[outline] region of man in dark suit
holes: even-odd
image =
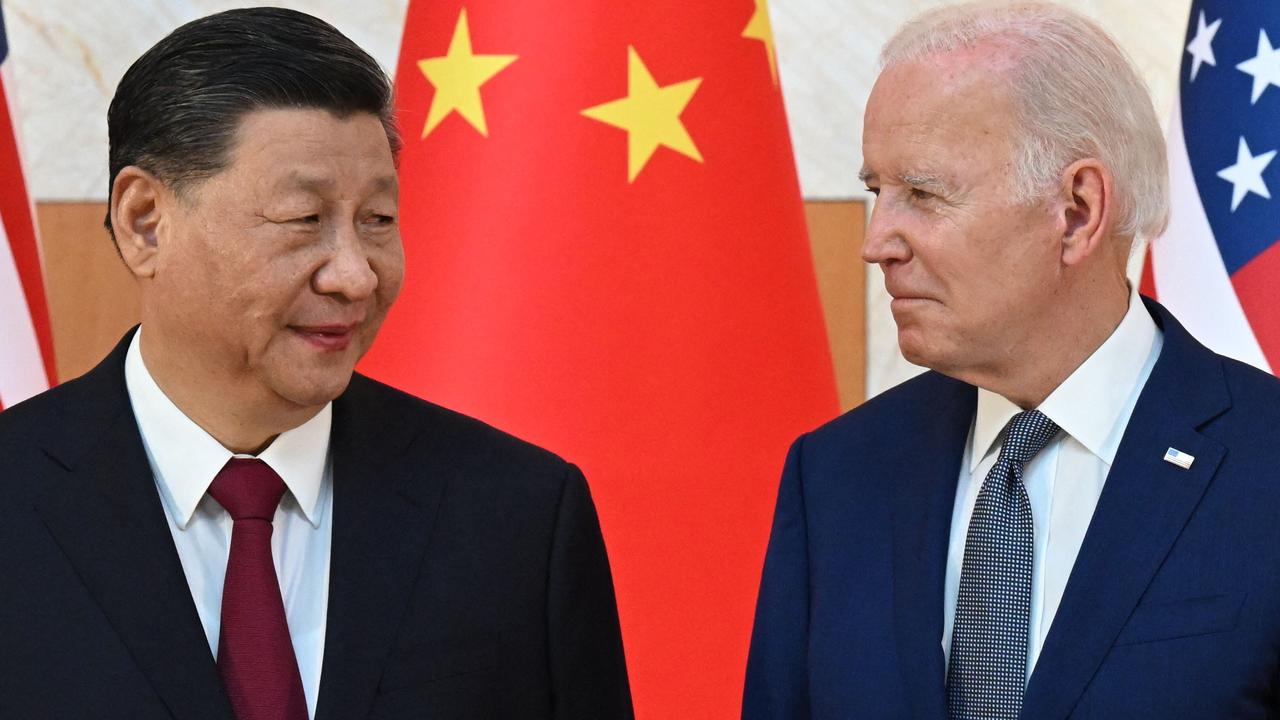
[[[371,58],[325,22],[285,9],[254,9],[216,14],[181,27],[141,57],[123,77],[110,109],[110,230],[123,260],[141,285],[142,321],[94,371],[0,414],[0,718],[47,718],[346,720],[353,718],[631,718],[629,692],[607,557],[584,477],[573,465],[480,423],[352,374],[400,288],[403,262],[396,213],[395,131],[389,81]]]
[[[903,353],[929,371],[796,441],[787,459],[765,564],[747,673],[743,717],[751,720],[823,718],[1025,718],[1280,718],[1280,490],[1275,428],[1280,426],[1280,381],[1203,348],[1163,307],[1134,293],[1124,272],[1135,238],[1159,235],[1168,212],[1163,141],[1148,94],[1120,48],[1093,22],[1052,3],[963,5],[928,13],[901,29],[882,52],[883,68],[866,107],[863,178],[877,197],[862,256],[883,269]]]

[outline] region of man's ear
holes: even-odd
[[[1075,266],[1093,256],[1107,245],[1112,228],[1113,178],[1107,167],[1097,159],[1087,158],[1072,163],[1062,174],[1062,187],[1063,238],[1062,261],[1064,265]]]
[[[137,278],[148,278],[154,276],[158,260],[159,240],[162,213],[164,185],[155,175],[136,166],[130,165],[121,169],[113,182],[110,203],[111,220],[114,237],[121,256],[127,267]]]

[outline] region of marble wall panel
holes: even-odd
[[[107,194],[107,157],[106,110],[119,78],[137,57],[174,28],[190,20],[225,9],[270,4],[303,10],[327,19],[373,55],[385,68],[394,69],[408,0],[296,0],[281,2],[210,0],[4,0],[4,14],[12,61],[13,95],[30,191],[34,200],[104,200]]]

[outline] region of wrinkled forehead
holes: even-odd
[[[896,109],[904,114],[961,114],[973,110],[977,116],[997,117],[1013,109],[1013,87],[1018,74],[1019,64],[1014,50],[992,41],[980,45],[925,55],[921,57],[890,64],[882,70],[873,87],[867,108],[868,117],[874,109],[881,111]],[[887,106],[877,108],[878,103]]]
[[[326,141],[345,143],[350,141],[339,133],[332,132],[334,127],[359,126],[359,133],[365,141],[360,144],[381,150],[385,148],[388,155],[393,155],[395,148],[383,119],[377,114],[361,110],[342,110],[316,106],[296,106],[265,105],[247,108],[236,115],[230,124],[230,141],[227,147],[231,157],[240,152],[250,152],[283,140],[311,143]]]
[[[1011,85],[1010,66],[1007,59],[989,49],[966,48],[893,64],[885,68],[875,83],[866,108],[863,136],[863,153],[870,169],[889,161],[900,163],[909,158],[924,156],[959,162],[978,162],[993,156],[1008,158],[1017,128],[1017,116]]]
[[[396,169],[381,121],[373,114],[359,112],[342,114],[320,109],[273,108],[254,110],[240,119],[223,172],[234,179],[240,191],[264,196],[279,193],[301,193],[325,197],[365,196],[376,193],[396,194],[398,186]]]

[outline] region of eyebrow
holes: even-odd
[[[286,178],[285,184],[290,187],[296,188],[311,192],[315,192],[332,187],[335,182],[330,178],[303,175],[299,173],[293,173]],[[390,191],[395,190],[398,186],[397,176],[391,175],[384,175],[374,179],[372,183],[372,189],[377,192]]]
[[[946,184],[940,175],[933,173],[913,172],[909,171],[897,177],[903,184],[928,187],[945,188]],[[858,173],[858,179],[865,183],[878,179],[879,173],[863,167]]]
[[[946,189],[946,184],[938,174],[927,173],[909,172],[902,175],[901,179],[904,184],[920,187],[929,187],[939,189]]]

